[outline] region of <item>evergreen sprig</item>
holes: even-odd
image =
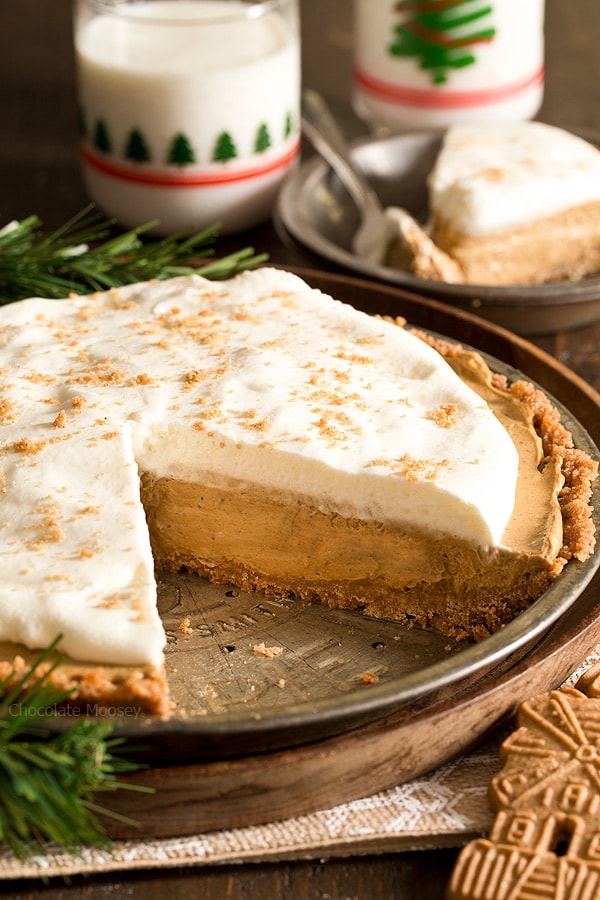
[[[47,841],[60,847],[73,849],[81,845],[109,847],[110,843],[97,814],[125,821],[129,820],[97,804],[94,798],[97,792],[124,789],[151,792],[147,788],[122,782],[115,776],[142,768],[139,764],[127,760],[115,752],[124,748],[124,739],[111,737],[116,723],[80,718],[64,731],[55,733],[42,724],[54,716],[71,694],[51,685],[50,676],[60,659],[43,674],[38,671],[46,662],[58,643],[58,637],[22,677],[16,679],[13,671],[0,684],[0,693],[4,696],[0,703],[0,842],[5,842],[21,859],[43,849]]]
[[[154,221],[111,237],[114,222],[103,218],[92,206],[88,206],[55,231],[46,234],[39,216],[33,215],[19,221],[12,221],[0,229],[0,305],[33,296],[58,299],[72,293],[83,294],[150,279],[162,279],[195,271],[212,280],[226,279],[245,269],[253,268],[267,259],[266,254],[256,255],[253,248],[248,247],[220,258],[214,258],[219,226],[213,225],[203,230],[185,229],[162,239],[142,241],[142,236],[157,225]],[[204,261],[199,269],[198,260]]]

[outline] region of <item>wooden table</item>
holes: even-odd
[[[76,148],[77,125],[69,0],[21,0],[9,4],[4,0],[0,9],[0,224],[36,212],[49,227],[60,225],[87,202],[79,173]],[[256,897],[283,898],[370,898],[374,900],[435,900],[441,898],[457,853],[452,850],[366,857],[244,865],[111,874],[92,877],[75,877],[70,883],[0,882],[0,895],[16,898],[40,896],[50,899],[84,897],[95,900],[108,897],[159,898],[169,891],[173,897],[209,900],[251,900]],[[547,0],[547,72],[545,101],[539,118],[562,127],[600,130],[600,56],[597,45],[600,28],[600,4],[595,0],[580,0],[576,3]],[[304,84],[322,91],[353,137],[362,129],[350,110],[349,97],[352,35],[351,3],[347,0],[301,0]],[[533,341],[577,372],[598,391],[600,387],[600,321],[592,326],[544,336]],[[282,244],[270,224],[238,239],[240,244],[270,252],[271,261],[285,265],[307,265],[301,253]]]

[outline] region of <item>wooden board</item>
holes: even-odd
[[[109,807],[135,819],[140,827],[106,821],[112,837],[171,836],[262,823],[305,813],[369,795],[415,777],[470,749],[489,735],[527,697],[559,685],[600,641],[600,576],[596,577],[569,611],[522,659],[507,660],[490,674],[472,676],[449,689],[424,697],[373,723],[333,737],[293,747],[243,755],[243,747],[235,749],[241,756],[193,764],[156,766],[126,779],[156,789],[153,795],[119,792],[110,797]],[[494,355],[538,382],[570,409],[598,443],[600,439],[600,404],[595,392],[560,363],[520,338],[463,312],[394,289],[324,273],[299,272],[315,286],[369,312],[406,317],[413,325],[428,328]]]

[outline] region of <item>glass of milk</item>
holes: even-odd
[[[98,207],[128,229],[158,218],[157,234],[168,234],[191,225],[201,228],[219,223],[221,234],[239,233],[268,219],[281,182],[299,157],[300,50],[297,0],[74,0],[74,32],[81,128],[81,159],[87,191]]]
[[[457,122],[493,121],[498,122],[534,118],[542,103],[544,78],[544,0],[370,0],[354,0],[354,61],[353,92],[355,112],[374,130],[398,132],[427,128],[445,128]]]

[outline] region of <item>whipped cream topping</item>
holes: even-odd
[[[139,491],[139,472],[213,482],[236,479],[304,498],[321,510],[454,534],[487,549],[500,543],[514,503],[518,456],[511,439],[484,402],[458,378],[436,351],[396,325],[358,311],[312,289],[294,275],[274,269],[259,269],[227,282],[209,282],[195,275],[58,301],[30,299],[0,309],[0,550],[4,564],[0,589],[0,638],[40,648],[62,633],[62,649],[75,658],[110,663],[137,664],[160,661],[165,636],[157,613],[152,554]]]
[[[525,121],[505,124],[466,124],[451,127],[445,135],[442,147],[428,180],[430,210],[435,217],[452,224],[459,231],[474,236],[491,234],[526,225],[579,205],[600,200],[600,151],[584,140],[564,130],[538,122]]]

